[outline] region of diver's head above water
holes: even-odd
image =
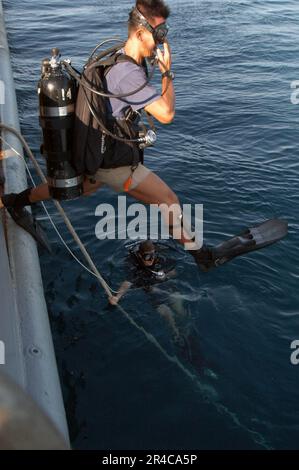
[[[142,242],[141,242],[138,248],[137,255],[140,261],[145,267],[149,267],[153,266],[157,258],[157,254],[156,249],[154,244],[151,240],[147,240]]]
[[[128,23],[128,37],[129,49],[134,51],[139,60],[153,56],[158,44],[163,44],[166,40],[168,29],[166,21],[170,13],[170,10],[163,0],[137,0],[136,5],[130,12]]]

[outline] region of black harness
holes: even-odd
[[[102,123],[113,134],[122,138],[133,139],[138,139],[139,133],[138,125],[139,113],[133,111],[129,105],[124,119],[116,119],[108,112],[109,106],[108,98],[96,95],[81,85],[80,84],[77,98],[75,114],[73,155],[73,165],[80,174],[94,175],[99,168],[115,168],[123,166],[131,166],[132,169],[136,168],[139,162],[143,162],[143,152],[139,147],[138,143],[134,142],[122,142],[115,139],[103,131]],[[106,76],[113,66],[121,62],[130,62],[139,66],[133,58],[125,54],[117,52],[107,58],[88,65],[83,72],[81,78],[92,88],[96,88],[100,90],[107,90]]]

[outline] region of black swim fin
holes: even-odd
[[[222,265],[236,257],[250,252],[258,250],[275,243],[285,237],[288,233],[288,222],[278,219],[270,219],[260,224],[247,229],[238,235],[218,245],[212,249],[215,267],[216,266]]]
[[[34,218],[28,210],[24,208],[20,208],[6,207],[7,210],[16,224],[23,228],[25,230],[44,248],[50,253],[52,253],[51,245],[44,231],[38,222]]]
[[[247,229],[235,236],[212,248],[209,248],[205,246],[194,255],[196,261],[203,271],[208,271],[214,267],[222,265],[238,256],[254,251],[258,250],[277,242],[286,236],[288,232],[288,222],[278,219],[270,219],[260,224]]]

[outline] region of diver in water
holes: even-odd
[[[122,283],[117,294],[109,298],[110,305],[116,306],[121,298],[131,289],[142,288],[146,293],[150,303],[154,309],[164,320],[171,333],[173,343],[177,356],[188,363],[201,374],[206,366],[200,346],[200,341],[198,333],[191,318],[189,310],[184,304],[183,297],[178,294],[177,286],[167,282],[174,279],[177,275],[175,259],[168,255],[169,247],[158,243],[154,243],[150,240],[146,240],[136,244],[130,249],[126,267],[127,275],[127,280]],[[166,281],[166,289],[160,289]]]
[[[129,279],[123,282],[120,287],[117,295],[110,297],[109,301],[112,305],[116,305],[120,299],[131,287],[142,288],[146,291],[151,291],[154,285],[175,277],[176,273],[173,261],[165,258],[161,253],[159,253],[154,243],[150,240],[146,240],[136,245],[129,250],[128,269]]]
[[[171,330],[174,342],[178,345],[183,345],[185,341],[176,322],[176,317],[185,315],[181,304],[177,299],[177,290],[176,293],[176,301],[173,301],[170,286],[168,286],[167,292],[160,290],[158,285],[176,277],[175,263],[173,259],[165,256],[162,252],[162,246],[159,250],[158,244],[154,244],[151,240],[146,240],[136,244],[130,249],[126,267],[127,273],[127,279],[121,285],[117,294],[109,298],[110,304],[115,306],[126,292],[132,288],[141,288],[147,293],[151,304],[165,320]]]

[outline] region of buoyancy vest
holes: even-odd
[[[138,139],[138,126],[130,120],[123,119],[119,120],[108,113],[108,98],[96,94],[80,84],[78,91],[75,112],[75,116],[73,150],[73,157],[72,161],[73,165],[79,174],[94,175],[99,168],[114,168],[128,165],[135,167],[143,158],[143,153],[139,148],[138,143],[133,142],[125,143],[117,140],[105,133],[101,128],[98,121],[100,120],[109,131],[123,138],[132,139]],[[128,61],[138,65],[133,58],[121,53],[117,52],[107,58],[96,63],[91,67],[87,67],[83,72],[81,78],[91,89],[106,90],[105,78],[110,69],[115,65],[120,62]],[[96,119],[90,109],[90,105],[97,118]]]

